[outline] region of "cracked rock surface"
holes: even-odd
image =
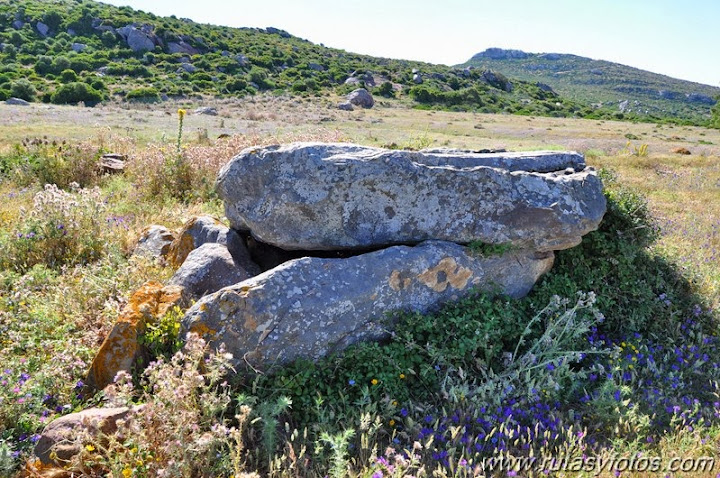
[[[565,249],[579,244],[582,236],[598,227],[606,208],[601,182],[592,168],[586,167],[583,156],[573,152],[498,153],[484,154],[455,150],[403,151],[382,149],[342,143],[294,143],[288,145],[248,148],[230,161],[220,172],[216,188],[225,205],[225,213],[234,229],[251,232],[256,239],[287,250],[339,250],[375,248],[400,244],[416,244],[428,240],[441,240],[464,244],[476,241],[492,244],[509,244],[519,248],[547,251]]]
[[[467,247],[444,241],[428,241],[414,247],[396,246],[344,259],[303,258],[290,261],[255,277],[225,288],[202,298],[187,312],[182,323],[182,333],[195,332],[211,341],[213,348],[223,342],[241,369],[248,366],[265,371],[302,357],[314,360],[358,342],[384,338],[390,325],[384,322],[388,312],[401,310],[425,313],[435,309],[445,302],[466,296],[476,289],[519,297],[526,295],[538,278],[552,267],[553,253],[514,249],[500,256],[482,257],[474,255]]]

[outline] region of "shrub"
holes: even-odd
[[[44,264],[52,268],[58,268],[66,264],[80,264],[90,262],[99,258],[105,250],[105,226],[102,215],[106,208],[99,189],[81,189],[75,186],[72,192],[66,192],[51,184],[47,184],[44,189],[35,195],[33,208],[25,218],[15,227],[10,236],[5,238],[5,246],[0,256],[0,263],[4,268],[24,272],[38,264]]]
[[[98,179],[97,162],[100,152],[97,148],[87,143],[83,143],[73,146],[69,146],[64,142],[49,141],[37,138],[24,140],[21,144],[15,146],[14,151],[10,154],[0,157],[0,174],[11,179],[17,184],[25,186],[33,183],[48,184],[55,184],[62,188],[68,188],[71,183],[77,183],[83,187],[94,185]]]
[[[93,105],[102,101],[103,97],[101,93],[85,83],[79,82],[73,82],[61,86],[52,94],[51,101],[56,104],[75,104],[83,101],[86,105]]]
[[[78,77],[75,71],[74,71],[70,69],[66,69],[68,70],[63,70],[60,75],[60,81],[63,83],[67,83],[76,82],[78,81]]]
[[[109,406],[134,406],[137,394],[143,405],[133,416],[121,423],[116,433],[102,440],[89,436],[78,437],[82,453],[74,457],[71,469],[84,470],[91,461],[112,476],[170,476],[174,477],[225,476],[233,467],[237,477],[243,470],[241,459],[244,426],[250,411],[248,407],[242,407],[236,417],[238,428],[230,427],[225,414],[231,401],[229,388],[223,377],[227,373],[231,356],[220,351],[209,354],[205,342],[191,334],[183,350],[166,362],[162,359],[150,364],[144,373],[142,388],[135,391],[130,376],[123,372],[119,373],[115,383],[106,389],[105,394]]]
[[[248,85],[248,83],[245,79],[241,78],[233,78],[226,82],[225,87],[229,93],[242,91],[246,89]]]
[[[36,97],[37,93],[35,88],[32,83],[28,80],[23,78],[15,81],[11,84],[10,91],[10,95],[13,97],[20,98],[29,101],[34,101]]]
[[[384,97],[391,98],[395,96],[394,93],[393,86],[391,82],[385,81],[387,82],[383,82],[377,90],[377,94]]]
[[[140,88],[131,91],[127,93],[126,98],[128,100],[135,100],[147,102],[160,102],[160,97],[159,93],[156,88],[150,87]]]

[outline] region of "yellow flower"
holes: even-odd
[[[393,406],[397,406],[398,405],[398,401],[397,400],[393,400],[392,403]]]
[[[95,447],[93,445],[89,444],[85,446],[85,449],[89,452],[91,452],[95,450]]]
[[[374,386],[378,384],[379,383],[378,379],[375,378],[371,380],[371,384]]]
[[[178,109],[177,114],[178,112],[178,117],[182,120],[186,114],[186,110],[182,109]]]
[[[132,447],[134,448],[130,449],[130,453],[133,454],[137,453],[138,449],[137,447]]]
[[[403,373],[402,372],[399,376],[400,379],[403,380],[406,378],[405,374]]]
[[[122,472],[123,477],[128,478],[132,475],[132,469],[128,467],[127,467],[123,469]]]
[[[394,419],[391,419],[389,422],[389,424],[391,427],[396,425],[394,424],[396,423]]]

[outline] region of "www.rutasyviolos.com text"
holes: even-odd
[[[498,471],[517,472],[529,471],[544,472],[560,471],[571,472],[588,472],[598,474],[605,472],[685,472],[709,472],[714,470],[715,464],[715,457],[697,457],[693,458],[640,456],[624,457],[610,455],[599,457],[586,456],[560,457],[545,456],[537,457],[495,457],[483,459],[479,464],[480,470],[484,472],[494,472]]]

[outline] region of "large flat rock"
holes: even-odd
[[[482,257],[473,254],[468,248],[450,242],[428,241],[414,247],[396,246],[343,259],[302,258],[290,261],[255,277],[220,290],[199,300],[186,314],[182,323],[182,333],[196,332],[216,346],[223,342],[241,369],[247,365],[263,370],[301,358],[314,360],[358,342],[379,339],[387,335],[386,313],[397,310],[428,312],[446,302],[467,296],[474,288],[520,297],[528,293],[540,275],[548,271],[553,264],[553,253],[515,250],[500,256]]]
[[[587,168],[581,154],[570,152],[495,153],[483,154],[453,150],[418,152],[380,149],[351,144],[295,143],[289,145],[247,148],[221,169],[217,184],[218,193],[224,201],[226,215],[234,229],[249,231],[258,239],[287,250],[328,250],[372,248],[398,244],[416,244],[426,240],[442,240],[465,244],[475,241],[497,244],[509,243],[517,247],[545,251],[564,249],[577,245],[583,235],[597,228],[607,208],[601,182],[592,168]]]

